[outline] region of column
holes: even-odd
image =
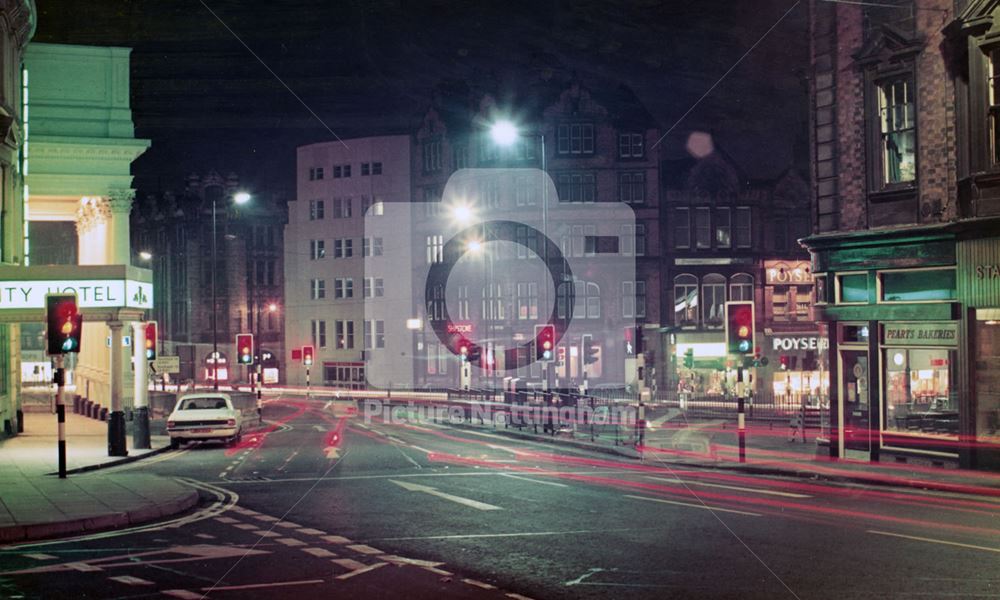
[[[107,202],[110,212],[110,221],[108,235],[108,264],[131,264],[131,258],[129,216],[136,191],[129,189],[114,189],[109,191]]]
[[[119,321],[112,321],[107,323],[111,333],[110,371],[111,379],[111,403],[108,428],[108,448],[109,456],[127,456],[125,422],[122,399],[123,393],[122,335],[123,323]]]

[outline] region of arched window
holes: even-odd
[[[698,321],[698,280],[694,275],[688,274],[684,274],[674,277],[674,295],[675,299],[674,320],[674,324],[678,326],[691,325],[696,325]]]
[[[742,273],[731,276],[730,281],[730,290],[729,299],[732,301],[753,301],[753,287],[754,281],[752,275]]]
[[[601,319],[601,304],[600,287],[597,283],[578,280],[574,280],[572,284],[574,288],[574,300],[572,314],[572,319]],[[561,318],[566,318],[568,310],[568,288],[569,282],[565,282],[559,285],[557,296],[557,315]]]
[[[702,280],[703,316],[702,314],[703,321],[706,327],[715,328],[723,326],[725,315],[726,287],[726,281],[725,277],[719,274],[713,273],[704,276]]]

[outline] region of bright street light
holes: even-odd
[[[453,221],[461,225],[467,225],[472,219],[474,215],[474,211],[472,207],[465,203],[459,203],[451,206],[450,211],[450,215]]]
[[[506,119],[497,121],[493,124],[490,130],[490,134],[494,142],[501,146],[511,146],[516,142],[519,136],[519,132],[517,126],[512,122]]]
[[[268,311],[272,313],[276,312],[278,308],[277,304],[272,302],[272,303],[268,304],[268,308],[267,306]]]
[[[148,261],[152,259],[152,253],[148,251],[140,251],[138,255],[140,259],[144,261]]]
[[[250,201],[251,197],[250,193],[243,191],[241,191],[236,193],[233,197],[234,203],[241,205],[246,203]]]
[[[467,250],[475,253],[479,252],[482,248],[482,243],[478,240],[470,240],[466,245]]]

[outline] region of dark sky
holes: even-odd
[[[153,147],[133,165],[140,193],[180,186],[186,173],[211,169],[236,172],[257,189],[293,189],[294,146],[334,138],[282,83],[286,84],[341,138],[408,130],[430,100],[433,84],[445,77],[469,80],[552,77],[624,82],[633,88],[664,129],[672,125],[794,4],[796,0],[723,0],[441,1],[205,0],[205,4],[278,76],[271,74],[199,0],[38,0],[37,42],[132,46],[132,110],[138,136],[152,139]],[[794,164],[805,166],[807,104],[803,76],[807,67],[806,4],[803,0],[674,131],[680,139],[693,130],[712,130],[720,146],[739,161],[749,177],[772,177]],[[668,153],[679,152],[678,143],[668,144]]]

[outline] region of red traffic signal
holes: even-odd
[[[752,302],[744,301],[732,301],[725,304],[727,352],[729,354],[745,356],[753,354],[754,344],[754,306]]]
[[[544,325],[535,325],[535,361],[550,361],[554,358],[555,334],[554,325],[550,324]]]
[[[145,323],[144,330],[144,352],[145,360],[150,361],[156,359],[157,333],[158,335],[157,322],[153,321]]]
[[[303,364],[307,366],[311,366],[314,361],[314,350],[313,346],[304,346],[302,349],[302,356]]]
[[[80,350],[82,334],[82,315],[78,310],[75,294],[48,294],[46,298],[47,342],[48,354],[55,354],[78,353]]]
[[[238,361],[240,364],[249,365],[254,363],[254,342],[252,334],[236,334],[236,344],[238,356]]]

